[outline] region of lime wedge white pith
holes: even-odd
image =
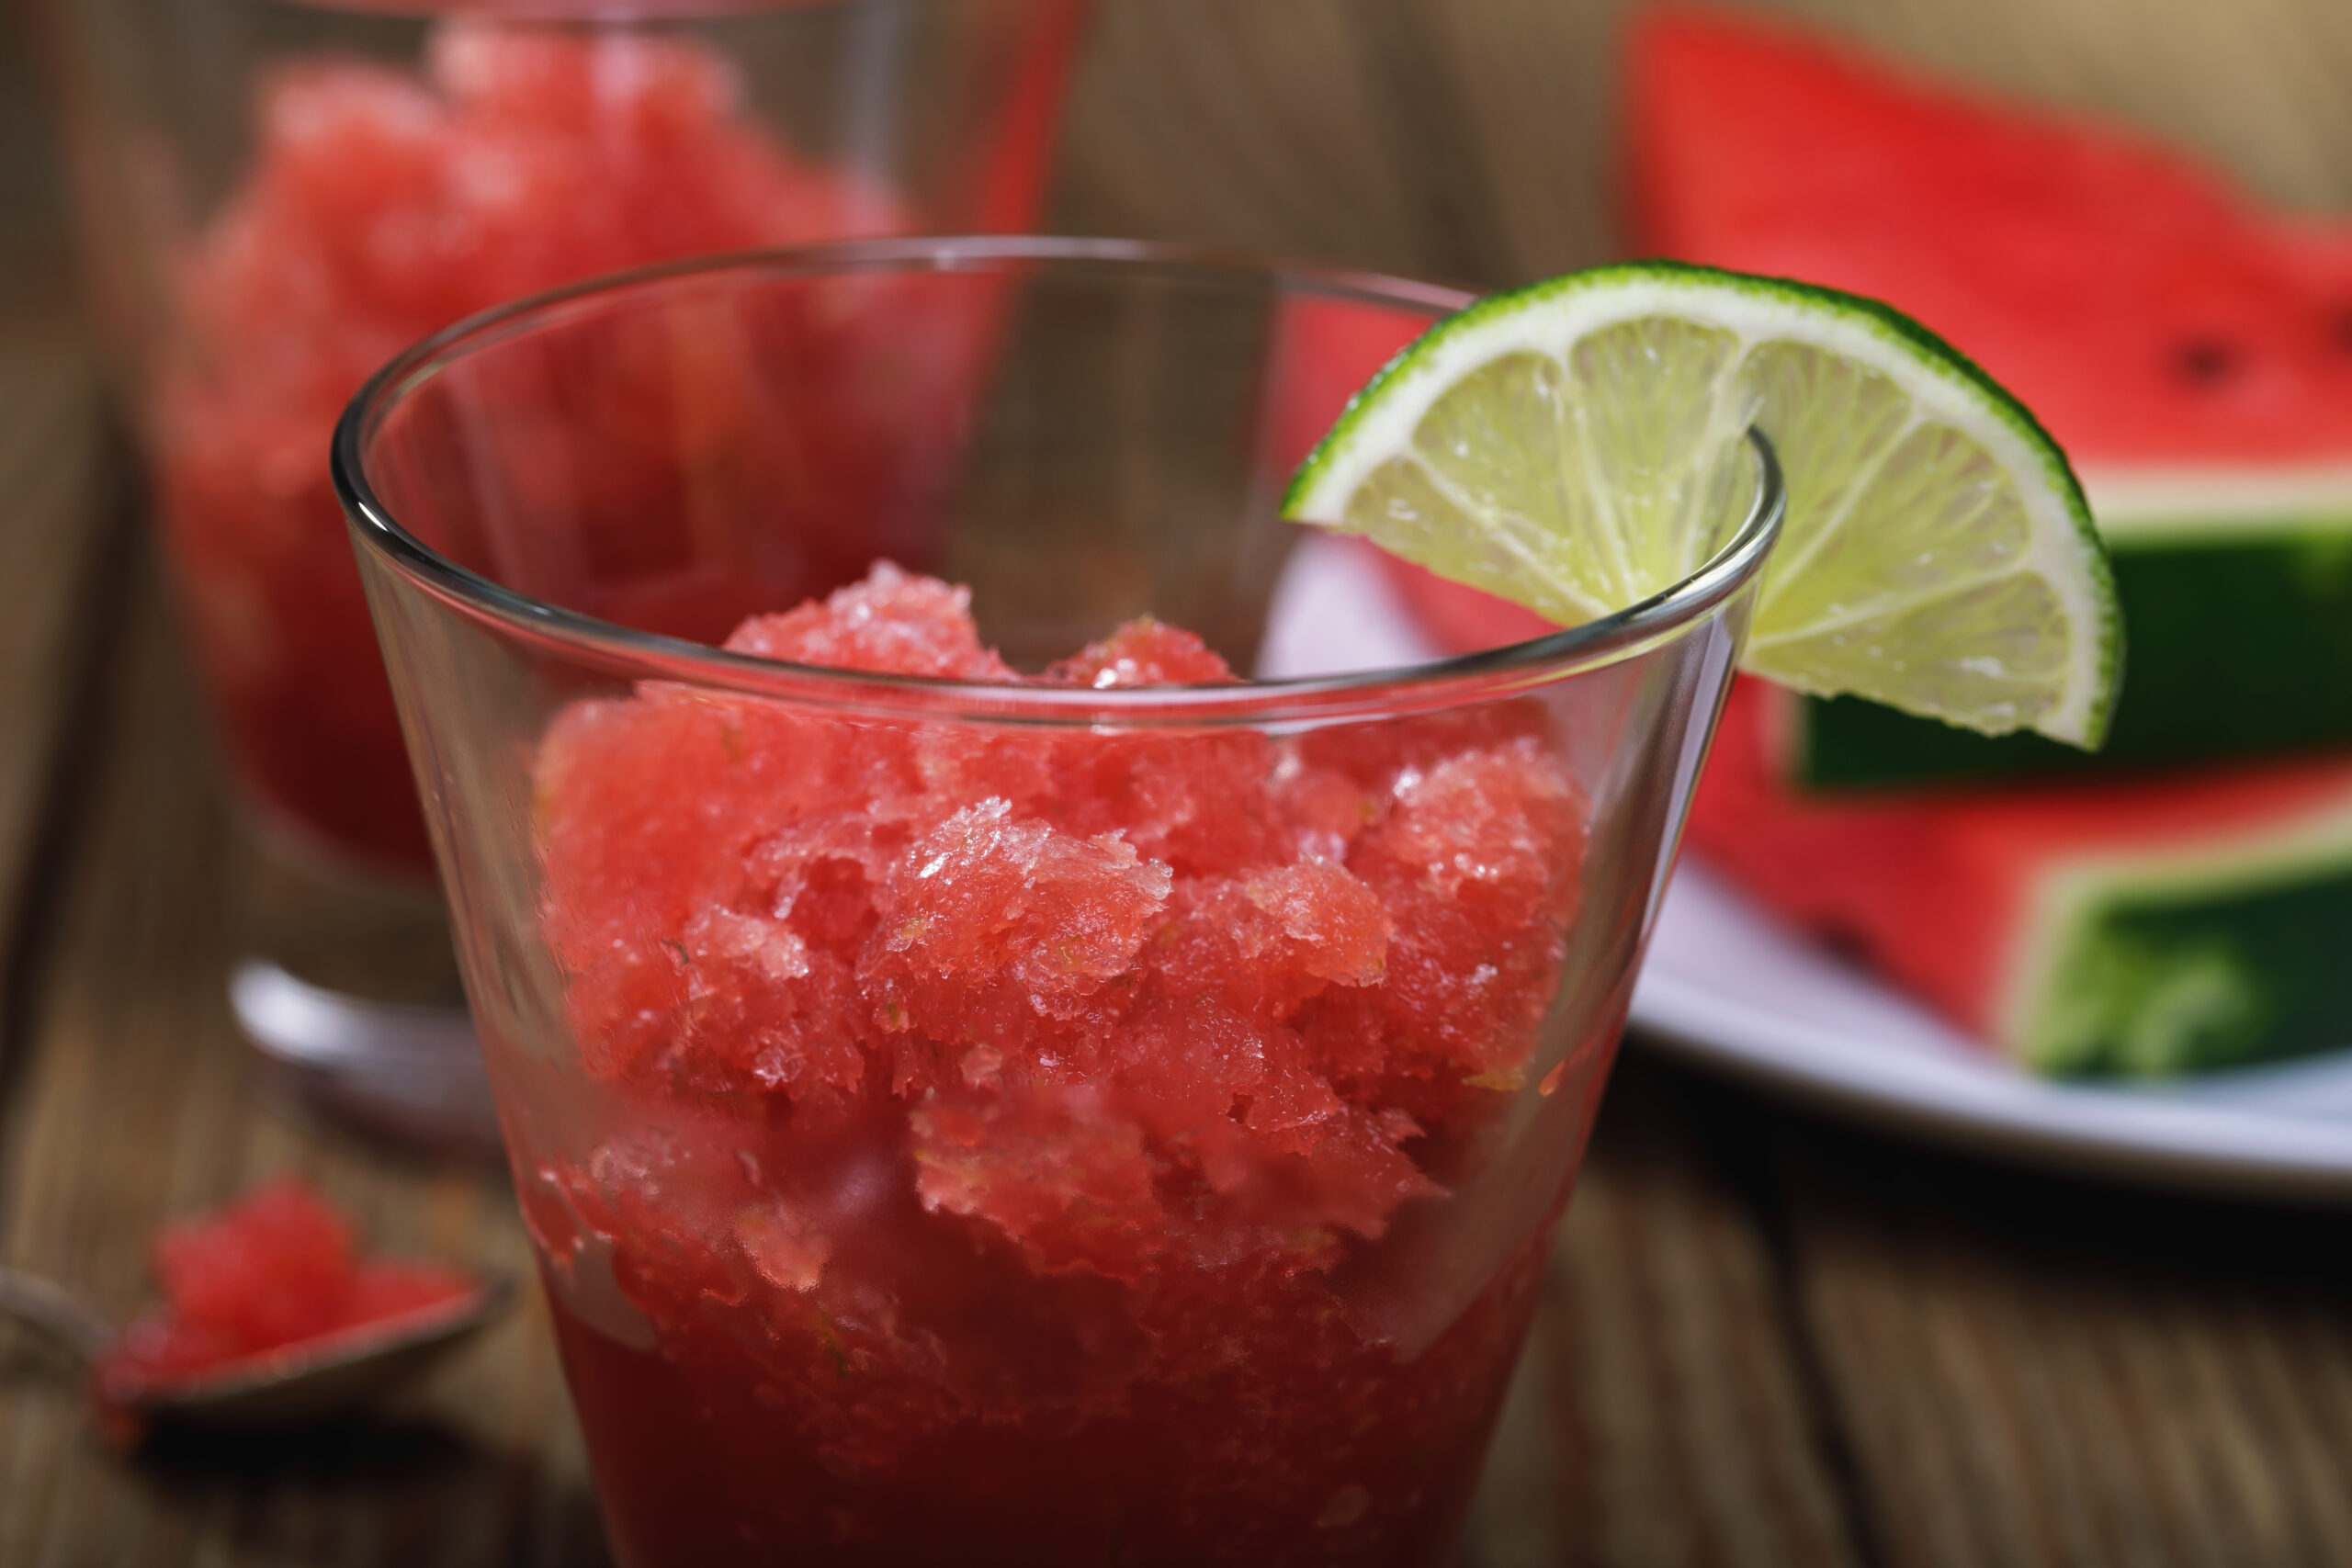
[[[2119,674],[2120,631],[2111,577],[2080,491],[2061,453],[2022,406],[1948,346],[1892,309],[1829,290],[1664,262],[1584,271],[1481,301],[1429,331],[1360,392],[1293,481],[1285,515],[1362,534],[1408,559],[1571,625],[1632,605],[1690,575],[1736,533],[1753,496],[1748,425],[1770,438],[1785,472],[1789,510],[1751,626],[1745,668],[1816,694],[1852,694],[1993,734],[2025,728],[2086,747],[2102,737]]]

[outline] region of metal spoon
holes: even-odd
[[[145,1419],[247,1427],[305,1422],[356,1408],[415,1378],[426,1365],[504,1312],[515,1295],[512,1281],[502,1275],[486,1275],[463,1297],[308,1344],[300,1343],[134,1394],[122,1405],[127,1414]],[[35,1330],[85,1368],[95,1367],[114,1345],[118,1333],[108,1322],[50,1280],[0,1268],[0,1318],[11,1318]]]

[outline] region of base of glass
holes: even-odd
[[[401,1141],[447,1152],[496,1156],[501,1136],[477,1038],[464,1009],[371,1001],[309,984],[267,960],[247,959],[234,966],[228,985],[232,1009],[247,1040],[303,1098],[337,1118]]]
[[[443,901],[432,881],[356,866],[262,811],[249,811],[241,902],[241,951],[229,977],[229,998],[237,1022],[277,1081],[308,1107],[345,1126],[436,1154],[496,1156],[501,1143],[487,1078],[457,970]]]

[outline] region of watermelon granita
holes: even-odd
[[[868,179],[803,159],[745,108],[731,63],[688,36],[453,20],[435,25],[421,73],[325,58],[264,79],[248,173],[168,268],[178,321],[157,362],[147,421],[183,607],[244,784],[272,819],[350,863],[423,874],[430,862],[395,716],[323,457],[334,419],[368,375],[401,347],[478,310],[589,275],[695,254],[906,231],[914,220],[899,197]],[[684,564],[671,594],[592,607],[651,629],[714,638],[755,606],[787,602],[854,578],[879,549],[916,555],[921,541],[861,536],[906,466],[905,427],[952,428],[938,406],[968,376],[987,310],[976,295],[963,321],[894,311],[886,290],[842,291],[767,329],[828,345],[825,363],[881,367],[890,384],[860,400],[854,377],[820,370],[823,409],[790,416],[812,439],[796,493],[820,499],[823,518],[802,518],[791,547],[752,539],[762,520],[641,502],[722,484],[725,456],[680,434],[608,444],[603,471],[583,478],[577,507],[606,552],[587,564],[639,581],[673,556]],[[690,418],[722,433],[763,416],[726,363],[687,364],[674,343],[665,363]],[[616,431],[633,418],[626,377],[581,383],[557,375],[534,393],[553,422],[601,403]],[[1033,71],[1025,91],[1051,99],[1057,83]],[[1039,161],[1049,118],[1023,132]],[[766,346],[748,328],[742,353]]]
[[[133,1408],[156,1393],[242,1374],[282,1355],[326,1350],[341,1340],[470,1303],[480,1297],[480,1284],[456,1270],[431,1264],[356,1258],[348,1224],[299,1181],[288,1178],[264,1185],[218,1214],[166,1225],[154,1241],[154,1266],[166,1299],[135,1319],[94,1371],[100,1404],[115,1409]]]
[[[1630,28],[1626,74],[1631,251],[1804,279],[1878,298],[1916,317],[2017,393],[2068,452],[2109,547],[2129,638],[2128,675],[2105,746],[2091,753],[2030,736],[1978,737],[1856,699],[1778,698],[1796,711],[1783,760],[1796,781],[1822,789],[2129,771],[2352,745],[2352,224],[2268,212],[2218,175],[2125,129],[1965,91],[1842,45],[1749,16],[1670,6],[1643,10]]]
[[[543,918],[587,1087],[507,1093],[518,1180],[618,1556],[628,1564],[834,1563],[1424,1564],[1450,1562],[1486,1439],[1533,1301],[1545,1247],[1623,1014],[1623,987],[1578,1010],[1580,1040],[1553,1017],[1579,900],[1588,811],[1533,698],[1276,737],[1254,729],[1045,728],[884,718],[649,681],[624,697],[574,701],[547,728],[532,773]],[[963,591],[880,564],[862,584],[739,627],[728,647],[770,659],[888,673],[1100,689],[1230,682],[1226,663],[1188,632],[1138,620],[1035,677],[1019,677],[979,640]],[[499,1052],[500,1072],[538,1073],[534,1057]]]

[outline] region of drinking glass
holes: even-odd
[[[982,239],[832,246],[646,270],[490,313],[404,354],[351,405],[333,463],[407,732],[509,1153],[616,1554],[624,1564],[1444,1564],[1451,1555],[1620,1032],[1634,977],[1782,502],[1760,440],[1716,476],[1713,558],[1665,594],[1586,626],[1466,658],[1396,667],[1362,545],[1278,519],[1286,474],[1365,372],[1463,297],[1433,288],[1102,242]],[[796,579],[761,565],[815,548],[884,563],[831,600],[796,606]],[[679,581],[738,588],[693,641],[653,613]]]
[[[368,375],[404,345],[491,305],[591,275],[684,255],[863,235],[1026,229],[1036,216],[1082,0],[543,0],[476,6],[439,0],[61,0],[50,8],[62,62],[88,265],[149,468],[172,587],[253,839],[241,963],[231,993],[248,1034],[329,1099],[412,1133],[495,1138],[397,724],[326,470],[325,452],[335,416]],[[681,581],[646,624],[693,632],[698,587]],[[798,591],[831,588],[843,563],[817,547],[799,559]]]

